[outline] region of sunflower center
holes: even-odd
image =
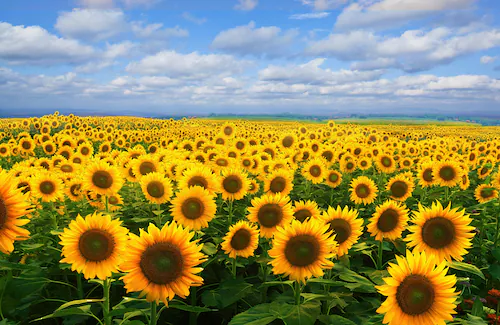
[[[108,258],[112,255],[115,245],[113,237],[107,232],[100,229],[90,229],[85,232],[80,236],[79,243],[79,250],[83,257],[90,261],[94,261],[94,262],[106,260]]]
[[[319,177],[321,174],[321,168],[319,166],[315,165],[313,165],[309,170],[310,174],[314,177]]]
[[[206,189],[208,187],[208,183],[206,179],[203,177],[199,176],[195,176],[188,180],[188,187],[197,186],[198,186],[202,187]]]
[[[343,219],[337,218],[338,219],[334,219],[329,222],[329,231],[333,231],[336,235],[335,239],[337,243],[341,244],[347,240],[350,236],[352,231],[349,222]]]
[[[453,242],[455,238],[455,228],[452,222],[446,218],[442,217],[436,217],[426,221],[422,228],[422,238],[425,243],[431,247],[437,249],[443,248],[447,246]]]
[[[145,161],[146,162],[142,162],[139,167],[139,171],[141,175],[145,175],[156,171],[155,165],[151,162]]]
[[[149,195],[155,198],[159,198],[163,196],[165,193],[164,185],[159,181],[151,181],[147,186],[147,191]]]
[[[41,182],[39,187],[41,192],[44,194],[49,195],[55,192],[55,186],[53,182],[49,180],[47,181],[45,181]]]
[[[119,201],[117,197],[113,196],[110,196],[108,199],[109,204],[116,205],[114,204],[118,204]]]
[[[402,181],[396,181],[390,186],[390,190],[393,196],[397,198],[399,198],[403,197],[407,194],[408,190],[408,185],[406,182]]]
[[[489,198],[494,196],[494,189],[492,188],[485,188],[480,191],[480,196],[483,198]]]
[[[2,229],[7,220],[7,207],[3,199],[1,197],[0,200],[0,229]]]
[[[306,219],[311,217],[312,216],[311,212],[307,209],[301,209],[297,211],[294,214],[295,219],[299,220],[300,222],[304,222]]]
[[[238,250],[242,250],[248,247],[249,244],[251,239],[251,233],[246,229],[242,228],[235,232],[231,240],[230,244],[233,249]]]
[[[454,179],[456,175],[454,168],[450,166],[445,166],[439,170],[439,175],[442,179],[446,181],[450,181]]]
[[[90,152],[89,148],[86,147],[82,147],[82,148],[80,152],[84,155],[88,155]]]
[[[79,196],[79,192],[81,188],[81,184],[73,184],[70,188],[70,193],[74,196],[76,197]]]
[[[92,182],[95,186],[100,188],[102,189],[106,189],[111,187],[113,183],[113,179],[110,173],[106,171],[102,170],[95,172],[92,177]]]
[[[286,179],[280,176],[276,177],[270,182],[270,190],[274,193],[283,192],[286,186]]]
[[[280,223],[280,222],[283,217],[281,208],[278,204],[268,203],[267,203],[260,208],[258,212],[258,217],[259,223],[263,226],[267,228],[271,228],[275,226]]]
[[[31,144],[27,141],[24,141],[22,144],[23,149],[28,150],[31,148]]]
[[[334,182],[334,183],[338,181],[339,177],[336,173],[331,173],[328,178],[330,180],[328,181]]]
[[[381,160],[382,165],[385,167],[390,167],[392,164],[391,159],[387,157],[383,157]]]
[[[64,165],[62,166],[61,167],[61,171],[65,172],[66,173],[74,172],[73,171],[73,167],[70,165]]]
[[[360,184],[356,186],[355,191],[356,195],[360,198],[365,198],[369,196],[370,192],[370,190],[368,186],[364,184]]]
[[[292,136],[285,136],[282,141],[283,146],[287,148],[293,145],[294,140]]]
[[[397,288],[396,296],[396,300],[400,308],[405,314],[414,316],[424,314],[434,305],[435,293],[432,283],[425,277],[421,275],[408,275]]]
[[[292,266],[297,266],[302,267],[307,266],[311,264],[317,260],[320,250],[320,246],[317,240],[314,236],[308,235],[297,235],[297,236],[290,238],[287,243],[285,249],[285,256],[286,258]]]
[[[140,267],[146,278],[153,283],[163,285],[174,281],[181,276],[184,263],[180,248],[170,243],[157,243],[152,246],[148,247],[141,256]]]
[[[353,162],[349,162],[346,164],[346,168],[349,170],[353,169],[354,168],[354,164]]]
[[[426,182],[431,182],[433,180],[432,169],[433,168],[428,168],[425,170],[424,171],[422,176],[423,178]]]
[[[389,208],[382,212],[377,222],[377,227],[380,231],[385,232],[389,232],[396,228],[397,225],[399,220],[399,213],[395,210],[391,208]]]
[[[204,206],[202,202],[197,198],[187,198],[183,203],[181,207],[182,212],[185,217],[192,220],[197,219],[203,215],[204,210]]]
[[[232,127],[228,126],[227,125],[224,129],[224,134],[228,136],[232,134],[233,130]]]
[[[232,175],[227,177],[223,180],[223,186],[226,191],[232,194],[236,193],[241,190],[242,186],[242,182],[240,178],[236,175]]]

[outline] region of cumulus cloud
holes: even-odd
[[[200,25],[201,25],[208,21],[207,20],[206,18],[199,18],[188,12],[184,12],[182,15],[182,17],[186,20],[194,23]]]
[[[146,24],[140,21],[133,21],[131,25],[132,30],[137,37],[143,38],[164,39],[168,39],[174,37],[188,37],[189,33],[187,30],[183,29],[178,26],[171,28],[163,28],[163,23]]]
[[[238,2],[235,6],[234,8],[237,10],[250,11],[254,9],[258,4],[258,0],[238,0]]]
[[[485,55],[487,56],[483,56],[480,58],[480,62],[483,64],[489,64],[494,62],[500,57],[496,56],[489,56]]]
[[[325,11],[321,12],[306,13],[300,14],[294,14],[289,17],[289,19],[297,20],[314,19],[320,19],[328,17],[330,14],[330,12],[323,12]]]
[[[39,65],[62,64],[71,64],[83,62],[97,56],[96,50],[90,46],[84,45],[77,41],[58,37],[50,33],[39,26],[14,26],[8,23],[0,22],[0,60],[6,61],[10,64],[32,64]]]
[[[72,38],[97,41],[107,39],[123,32],[127,30],[128,28],[124,13],[120,10],[77,9],[74,9],[70,12],[63,12],[58,16],[55,27],[62,35]]]
[[[233,53],[241,55],[262,55],[273,56],[284,55],[288,53],[293,42],[298,34],[296,30],[281,31],[281,28],[274,26],[263,27],[257,28],[255,22],[252,21],[247,25],[240,26],[222,31],[216,36],[211,45],[212,48],[222,50],[229,53]]]

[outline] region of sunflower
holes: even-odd
[[[363,157],[358,160],[357,165],[361,170],[368,170],[372,165],[372,161],[370,158],[366,157]]]
[[[452,321],[456,302],[459,293],[455,291],[456,279],[455,275],[446,275],[448,269],[445,262],[436,263],[435,259],[424,252],[415,252],[406,251],[406,259],[396,255],[397,264],[389,263],[388,271],[391,277],[383,278],[385,284],[376,287],[379,292],[387,298],[376,311],[381,314],[385,314],[383,323],[392,325],[401,324],[409,325],[432,324],[445,324],[445,321]]]
[[[124,181],[119,170],[115,166],[111,166],[105,162],[99,161],[95,161],[91,162],[85,167],[85,171],[83,175],[83,185],[85,189],[90,190],[98,194],[103,195],[111,195],[116,193],[120,190],[123,185]]]
[[[337,187],[341,184],[342,180],[342,174],[339,172],[335,170],[329,170],[326,175],[325,181],[327,185],[328,185],[333,188]]]
[[[307,201],[298,201],[294,202],[293,213],[294,218],[299,221],[302,222],[310,218],[312,219],[316,219],[320,218],[321,214],[321,211],[320,211],[316,202],[309,200]]]
[[[254,179],[250,179],[250,184],[248,192],[250,194],[255,194],[259,191],[260,187],[259,183]]]
[[[120,269],[127,274],[120,278],[124,282],[127,292],[141,291],[140,297],[146,295],[147,301],[158,303],[162,300],[168,306],[168,301],[173,299],[175,295],[184,298],[189,295],[190,286],[201,286],[204,280],[198,275],[203,269],[198,266],[206,260],[206,256],[201,252],[202,246],[197,244],[199,240],[191,241],[195,234],[172,221],[160,230],[151,223],[148,228],[148,233],[140,229],[140,236],[130,234],[130,241],[123,261],[120,265]]]
[[[471,220],[470,216],[465,213],[465,209],[459,212],[457,208],[451,209],[451,203],[444,209],[440,202],[436,201],[430,208],[426,208],[419,204],[419,211],[414,213],[412,221],[415,225],[407,227],[411,233],[404,240],[408,242],[408,246],[413,247],[417,251],[426,251],[428,254],[436,256],[439,262],[443,260],[451,261],[452,258],[459,261],[463,260],[463,256],[472,245],[471,240],[475,234],[471,231],[475,228],[470,226]]]
[[[65,193],[68,198],[72,201],[76,202],[81,200],[83,198],[82,185],[82,180],[79,178],[73,178],[65,182]]]
[[[31,193],[34,197],[39,198],[44,202],[53,202],[64,199],[64,187],[63,183],[61,179],[52,173],[46,172],[42,172],[30,178],[30,185]]]
[[[71,269],[83,274],[86,279],[98,278],[104,280],[112,275],[113,272],[118,272],[118,266],[121,261],[122,255],[127,251],[128,229],[121,226],[122,222],[118,219],[112,220],[108,214],[94,213],[82,218],[79,214],[75,220],[71,221],[68,227],[64,229],[63,233],[59,236],[61,240],[63,258],[60,263],[67,263],[71,264]]]
[[[333,231],[336,240],[338,244],[338,256],[342,256],[348,253],[348,251],[359,239],[362,234],[363,228],[363,219],[358,217],[358,212],[354,209],[349,209],[346,205],[343,209],[338,205],[337,208],[329,207],[327,211],[322,214],[322,221],[329,226],[329,230]]]
[[[355,179],[351,181],[350,187],[349,191],[351,192],[350,198],[354,203],[359,204],[365,204],[363,205],[371,204],[375,199],[377,195],[378,190],[376,185],[372,180],[365,176],[360,176]]]
[[[293,187],[293,180],[294,176],[292,171],[285,169],[278,169],[267,175],[264,181],[264,192],[266,193],[275,194],[279,193],[283,196],[287,195],[292,191]]]
[[[327,169],[326,165],[325,164],[322,160],[318,158],[314,158],[305,163],[302,169],[302,174],[306,179],[311,181],[313,184],[317,184],[321,183],[324,179]]]
[[[496,198],[498,198],[498,192],[492,185],[486,184],[481,184],[476,188],[475,192],[475,196],[476,200],[480,203],[485,203]]]
[[[21,190],[16,187],[13,175],[9,174],[5,171],[0,171],[0,253],[9,254],[14,250],[13,241],[27,240],[31,232],[20,227],[30,222],[30,220],[22,218],[30,212],[31,206],[28,202],[28,195],[21,192]]]
[[[240,256],[246,258],[254,255],[254,252],[258,245],[259,237],[259,232],[255,225],[249,223],[245,221],[240,221],[233,225],[229,229],[229,231],[223,239],[221,246],[225,253],[229,255],[232,258],[236,258],[236,256]]]
[[[160,166],[161,166],[156,159],[154,159],[152,155],[143,155],[136,160],[132,162],[131,163],[132,170],[135,176],[139,179],[143,176],[149,173],[156,172],[163,172],[163,171]]]
[[[400,201],[404,201],[413,195],[412,194],[414,188],[414,184],[412,180],[408,178],[404,175],[396,175],[391,178],[388,182],[386,186],[386,190],[390,192],[392,199]]]
[[[337,243],[331,232],[328,232],[328,226],[315,220],[310,220],[302,223],[294,219],[291,224],[289,224],[284,227],[278,227],[272,242],[272,249],[269,250],[269,255],[273,260],[269,263],[272,265],[274,274],[283,274],[291,279],[304,283],[309,278],[313,276],[320,277],[324,275],[323,269],[331,269],[334,264],[329,260],[336,255],[337,249]]]
[[[357,167],[356,161],[354,159],[346,157],[342,157],[341,161],[340,162],[340,170],[344,173],[350,173],[354,172]]]
[[[250,182],[247,176],[247,174],[242,172],[235,169],[226,169],[222,171],[222,176],[220,179],[220,186],[222,193],[222,198],[225,200],[239,200],[243,198],[247,193],[249,188]]]
[[[171,213],[175,221],[190,229],[197,230],[208,227],[208,222],[214,218],[217,208],[216,204],[212,195],[205,189],[199,186],[195,186],[182,189],[172,201]]]
[[[384,239],[395,240],[400,238],[402,233],[405,229],[409,218],[408,215],[408,210],[403,204],[396,201],[388,200],[382,204],[377,206],[375,211],[370,219],[370,223],[368,224],[367,229],[376,240],[380,241]]]
[[[120,210],[124,202],[123,203],[123,198],[117,193],[116,193],[107,197],[108,203],[108,208],[107,206],[108,211],[112,212],[115,211]],[[106,207],[106,197],[101,197],[102,204]]]
[[[202,187],[208,191],[212,195],[216,195],[216,193],[220,191],[220,182],[218,178],[212,171],[210,168],[203,166],[198,166],[196,167],[188,168],[178,180],[178,188],[185,188],[194,186],[198,186]]]
[[[433,169],[434,163],[430,162],[426,162],[421,165],[419,170],[418,173],[418,180],[419,184],[423,187],[427,187],[435,184],[435,180],[433,174]]]
[[[436,181],[436,183],[442,186],[452,187],[458,184],[462,175],[462,170],[455,162],[449,161],[444,161],[438,163],[434,165],[433,170],[433,175]]]
[[[173,194],[173,191],[171,181],[158,172],[153,172],[147,174],[140,179],[140,185],[143,193],[148,201],[152,203],[160,204],[169,201]]]
[[[277,227],[287,225],[293,217],[293,211],[288,196],[283,196],[280,194],[266,194],[260,197],[252,199],[251,203],[252,207],[248,207],[248,213],[247,218],[249,221],[259,223],[260,227],[261,236],[268,238],[272,237]]]
[[[392,157],[390,155],[386,154],[381,154],[377,156],[375,161],[376,165],[381,172],[388,174],[394,172],[396,169],[396,163]]]
[[[52,141],[50,140],[44,143],[43,142],[42,148],[44,152],[48,155],[53,155],[57,150],[57,145]]]

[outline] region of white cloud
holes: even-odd
[[[320,19],[328,17],[330,14],[330,12],[312,12],[314,13],[295,14],[292,15],[288,18],[291,19],[296,20],[315,19]]]
[[[349,67],[353,70],[373,70],[391,68],[399,68],[399,64],[395,58],[379,58],[375,59],[366,61],[355,62]]]
[[[342,5],[346,4],[350,0],[314,0],[313,3],[315,10],[326,10],[335,9]]]
[[[114,5],[113,0],[79,0],[78,3],[82,6],[87,8],[100,9],[108,9],[113,7]]]
[[[97,41],[107,39],[120,33],[128,29],[124,13],[120,10],[108,10],[86,9],[74,9],[70,12],[61,12],[54,27],[64,36],[73,38]]]
[[[190,13],[188,12],[184,12],[182,15],[182,17],[186,20],[194,23],[200,25],[201,25],[208,21],[207,20],[206,18],[200,18],[196,17]]]
[[[480,62],[483,64],[489,64],[494,62],[500,57],[496,56],[492,57],[493,56],[489,56],[485,55],[487,56],[483,56],[480,58]]]
[[[186,37],[190,35],[188,31],[177,26],[173,28],[163,28],[163,23],[146,24],[140,21],[133,21],[131,25],[132,30],[137,37],[144,38],[167,39],[174,37]]]
[[[235,6],[234,8],[238,10],[249,11],[253,10],[258,4],[258,0],[238,0],[238,2]]]
[[[180,77],[189,78],[205,78],[211,75],[218,74],[229,74],[242,72],[244,68],[249,64],[245,61],[239,61],[230,55],[210,54],[201,54],[194,52],[187,54],[183,54],[172,51],[163,51],[154,55],[148,56],[137,62],[129,63],[125,70],[129,72],[148,75],[165,75],[176,78]]]
[[[0,22],[0,60],[4,60],[11,64],[38,64],[42,65],[59,64],[70,64],[83,62],[89,60],[97,55],[95,49],[90,46],[84,45],[75,40],[69,40],[55,36],[39,26],[14,26],[8,23]]]
[[[142,7],[146,7],[146,8],[150,7],[160,1],[161,0],[121,0],[123,3],[127,8]]]
[[[255,55],[264,55],[273,56],[282,55],[288,53],[289,49],[298,33],[295,29],[282,32],[281,28],[274,26],[256,28],[256,23],[252,21],[247,25],[240,26],[222,31],[217,35],[211,44],[212,48],[242,55],[252,54]]]

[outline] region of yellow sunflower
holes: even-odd
[[[435,255],[439,262],[443,260],[451,261],[452,258],[459,261],[463,260],[463,256],[472,245],[471,241],[474,236],[474,227],[470,226],[471,220],[470,216],[465,213],[465,209],[458,211],[458,208],[451,209],[451,203],[444,209],[440,202],[436,201],[430,208],[426,208],[419,204],[419,211],[415,212],[412,221],[415,225],[407,227],[411,233],[404,240],[408,242],[408,247],[413,247],[417,252],[425,251],[430,255]]]
[[[293,217],[293,211],[288,196],[281,196],[281,194],[266,194],[260,197],[252,199],[251,203],[252,207],[248,207],[248,213],[247,218],[249,221],[259,223],[260,227],[261,236],[268,238],[272,237],[277,227],[287,225]]]
[[[378,169],[382,172],[388,174],[393,172],[397,169],[396,163],[393,158],[390,155],[386,154],[381,154],[376,156],[376,158],[375,162]]]
[[[433,174],[433,169],[434,163],[430,162],[426,162],[421,165],[419,170],[418,173],[418,178],[419,184],[423,187],[427,187],[435,184],[435,180]]]
[[[222,173],[222,177],[220,179],[220,188],[222,192],[222,198],[225,200],[239,200],[243,198],[247,194],[250,184],[249,180],[246,173],[239,171],[235,169],[224,169]]]
[[[46,172],[42,172],[30,178],[30,184],[31,194],[33,197],[41,199],[44,202],[53,202],[64,199],[64,186],[62,180],[58,177],[52,173]]]
[[[293,211],[293,215],[295,219],[301,222],[303,222],[309,218],[314,219],[319,219],[321,216],[321,212],[316,202],[309,200],[305,201],[298,201],[294,202]]]
[[[408,214],[408,210],[403,204],[396,201],[388,200],[382,204],[377,206],[375,211],[370,219],[370,223],[368,224],[367,229],[376,240],[380,241],[384,239],[395,240],[400,238],[407,225],[409,217]]]
[[[216,193],[220,192],[220,182],[218,178],[212,171],[209,167],[201,166],[199,167],[193,167],[188,169],[184,171],[183,175],[179,178],[178,183],[178,188],[185,188],[193,186],[198,186],[202,187],[208,191],[212,195],[216,195]]]
[[[338,256],[342,256],[347,254],[349,249],[358,241],[363,231],[363,218],[358,218],[359,214],[358,211],[354,209],[349,209],[346,205],[343,209],[338,205],[337,208],[329,207],[327,211],[322,214],[322,221],[329,226],[329,231],[332,230],[338,245]]]
[[[407,199],[412,196],[412,193],[414,189],[414,184],[412,180],[408,178],[404,175],[396,175],[391,178],[388,182],[386,186],[386,190],[390,192],[391,196],[390,197],[395,200],[402,201],[404,202]]]
[[[225,253],[229,255],[232,258],[236,258],[236,256],[240,256],[246,258],[254,255],[254,252],[258,246],[259,236],[259,232],[255,225],[249,223],[245,221],[239,221],[234,225],[229,228],[229,231],[223,239],[221,246]]]
[[[365,205],[373,203],[377,195],[378,189],[375,183],[369,178],[365,176],[360,176],[355,179],[351,181],[350,187],[349,191],[351,192],[350,198],[354,203],[359,204],[363,204]]]
[[[82,184],[82,180],[79,178],[72,178],[72,179],[65,182],[65,193],[68,198],[72,201],[76,202],[81,200],[83,197]]]
[[[486,184],[480,184],[476,189],[474,194],[476,199],[479,203],[485,203],[496,198],[498,198],[498,192],[492,185]]]
[[[121,226],[122,222],[118,219],[112,220],[108,214],[94,213],[82,218],[79,214],[75,220],[71,221],[68,227],[64,229],[63,233],[59,236],[61,240],[63,258],[60,263],[67,263],[71,264],[71,269],[83,274],[86,279],[98,278],[104,280],[109,277],[114,273],[118,272],[118,265],[120,264],[123,254],[127,251],[128,229]]]
[[[173,191],[171,181],[158,172],[153,172],[147,174],[140,179],[140,183],[142,191],[148,201],[152,203],[160,204],[169,201],[173,194]]]
[[[283,196],[287,195],[292,191],[293,187],[293,180],[294,176],[292,171],[285,169],[278,169],[267,175],[264,181],[264,192],[266,193],[275,194],[279,193]]]
[[[329,170],[326,175],[326,179],[325,180],[326,184],[333,188],[337,187],[341,184],[342,180],[342,174],[339,172],[335,170]]]
[[[175,221],[190,229],[197,230],[208,227],[208,223],[214,218],[217,207],[213,196],[205,189],[199,186],[194,186],[182,189],[172,201],[171,213]]]
[[[289,224],[284,227],[278,227],[272,242],[272,248],[269,252],[269,256],[273,259],[270,263],[272,265],[274,274],[283,274],[291,279],[304,283],[309,278],[313,276],[320,277],[324,274],[323,270],[332,268],[334,264],[330,259],[336,255],[337,249],[337,243],[334,236],[328,230],[328,226],[315,220],[310,220],[302,223],[294,219],[291,224]]]
[[[327,171],[327,168],[323,160],[319,158],[314,158],[305,163],[301,171],[302,175],[308,180],[310,180],[313,184],[317,184],[322,183],[324,179]]]
[[[406,259],[396,255],[397,264],[389,263],[388,271],[391,277],[383,278],[385,284],[376,287],[379,292],[387,298],[376,311],[381,314],[385,314],[382,324],[397,325],[401,324],[408,325],[439,324],[445,325],[445,321],[451,321],[455,312],[455,302],[458,297],[455,287],[457,279],[454,275],[446,275],[448,270],[445,262],[436,262],[435,258],[426,252],[406,251]]]
[[[450,161],[443,161],[434,165],[433,170],[433,176],[436,181],[440,186],[453,187],[459,183],[462,175],[462,170],[459,165],[454,162]]]
[[[14,241],[19,241],[28,239],[30,233],[27,229],[20,228],[30,222],[30,220],[22,218],[30,212],[31,206],[28,202],[28,195],[21,192],[21,189],[16,188],[14,177],[5,171],[0,171],[0,253],[9,254],[14,250]]]
[[[169,301],[173,299],[175,295],[184,298],[189,295],[190,286],[202,286],[203,280],[198,274],[203,270],[199,265],[205,261],[206,257],[201,251],[203,245],[198,245],[199,240],[191,241],[195,234],[172,221],[160,230],[151,223],[148,228],[148,233],[140,229],[140,236],[130,234],[130,239],[127,251],[125,253],[124,260],[120,265],[120,269],[127,274],[120,278],[124,282],[127,292],[141,291],[140,297],[146,295],[147,301],[158,303],[162,300],[167,306]]]
[[[101,195],[111,195],[116,193],[120,190],[123,185],[124,181],[119,170],[115,166],[111,166],[105,162],[95,160],[91,162],[85,167],[85,171],[83,175],[83,183],[84,189],[89,190]]]

